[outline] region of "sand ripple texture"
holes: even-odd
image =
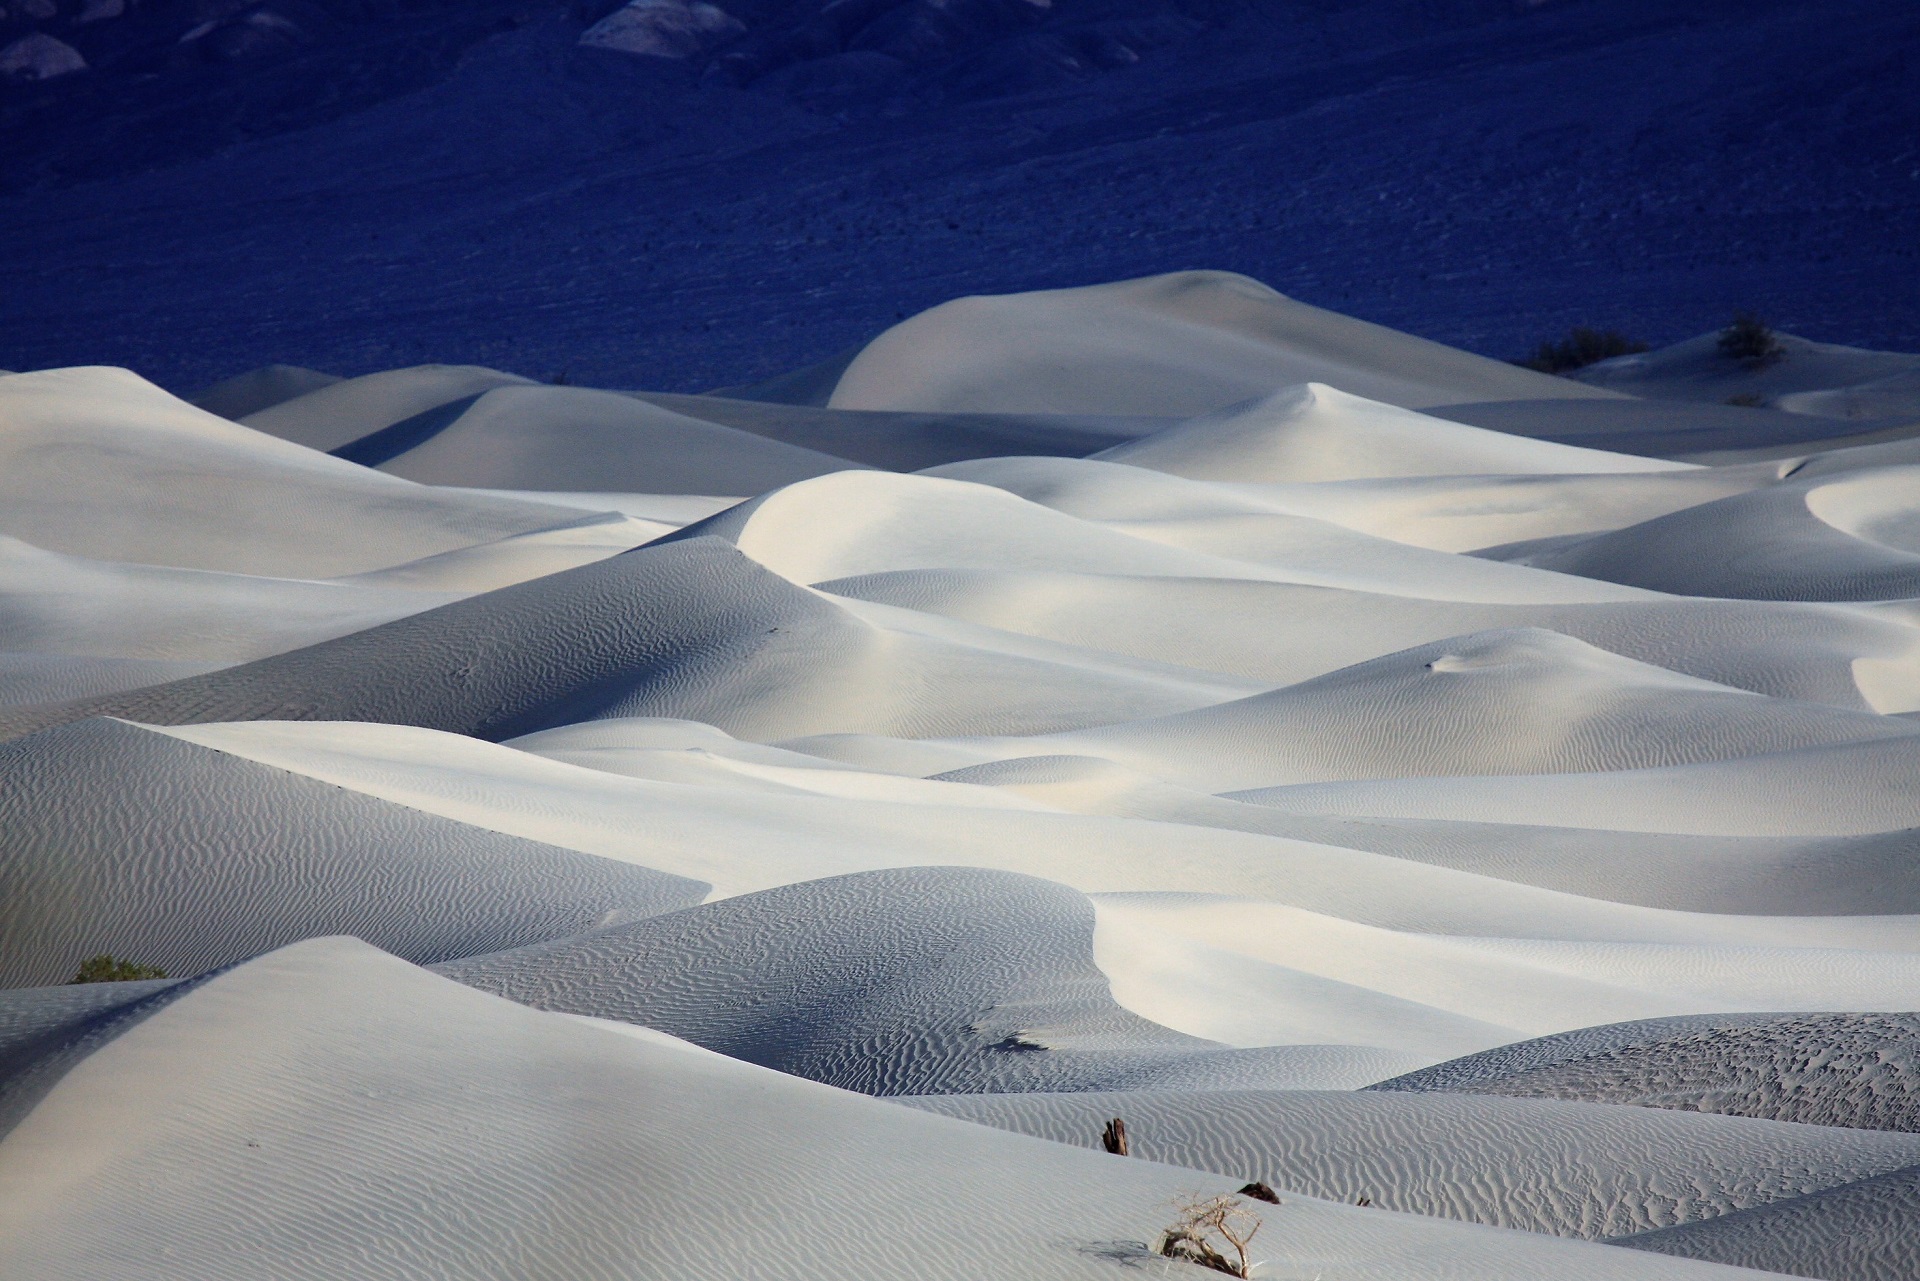
[[[87,367],[0,376],[0,1275],[50,1281],[1040,1278],[1201,1277],[1150,1250],[1178,1195],[1270,1183],[1252,1275],[1277,1281],[1678,1281],[1770,1273],[1843,1281],[1914,1277],[1920,1090],[1920,421],[1821,419],[1832,406],[1889,405],[1887,356],[1795,341],[1765,374],[1726,363],[1711,335],[1569,381],[1310,308],[1227,272],[951,302],[809,370],[709,397],[544,384],[507,371],[439,364],[346,377],[276,365],[179,399],[126,370]],[[102,953],[166,978],[66,985]],[[1130,1157],[1094,1150],[1112,1118],[1128,1122]],[[1750,377],[1773,409],[1730,409]]]

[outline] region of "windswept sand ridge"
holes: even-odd
[[[1231,673],[1277,685],[1293,683],[1402,649],[1475,631],[1522,626],[1544,627],[1633,659],[1722,684],[1783,697],[1894,713],[1920,709],[1920,633],[1901,608],[1866,609],[1816,604],[1654,598],[1629,602],[1549,604],[1439,600],[1392,592],[1307,584],[983,568],[887,571],[819,582],[822,590],[1074,644]]]
[[[865,465],[682,414],[639,398],[585,388],[511,384],[438,406],[331,449],[336,456],[424,484],[506,489],[576,491],[598,488],[646,493],[751,494],[806,478]]]
[[[0,731],[16,733],[100,714],[164,725],[247,719],[381,720],[498,738],[605,715],[686,715],[757,737],[838,731],[930,733],[1054,728],[1104,719],[1117,707],[1170,710],[1222,700],[1246,687],[1139,665],[1094,662],[1078,669],[1067,654],[1054,661],[972,649],[888,630],[766,571],[718,539],[703,538],[646,548],[245,666],[128,694],[0,713]],[[945,701],[927,700],[926,690],[946,686]]]
[[[1518,603],[1657,600],[1644,591],[1433,552],[1240,500],[1210,494],[1196,484],[1108,463],[1019,459],[960,464],[938,470],[967,478],[842,473],[786,487],[718,514],[681,533],[724,537],[773,571],[801,584],[903,570],[970,569],[1057,571],[1128,576],[1270,581],[1381,591],[1440,599]],[[1009,492],[1009,472],[1048,487],[1061,472],[1104,490],[1115,484],[1178,502],[1199,497],[1201,509],[1164,521],[1082,519]]]
[[[1637,474],[1690,470],[1686,464],[1556,444],[1460,424],[1347,393],[1321,382],[1308,382],[1199,416],[1136,441],[1105,450],[1093,457],[1204,481],[1290,483],[1424,476],[1624,473]]]
[[[839,376],[828,402],[833,407],[898,410],[1196,415],[1296,384],[1319,380],[1359,396],[1413,408],[1466,401],[1613,394],[1478,357],[1293,301],[1242,275],[1195,271],[1090,287],[961,299],[917,315],[870,341]]]
[[[1172,419],[1134,414],[1032,414],[899,412],[827,408],[823,405],[789,404],[737,399],[722,392],[694,396],[647,392],[627,392],[670,410],[790,444],[890,470],[910,471],[965,459],[1034,454],[1080,457],[1170,426]]]
[[[1172,419],[1121,414],[1020,414],[889,412],[766,403],[723,396],[614,391],[544,383],[479,367],[425,365],[347,380],[277,365],[251,371],[198,394],[194,403],[267,434],[432,483],[477,483],[446,479],[483,470],[557,479],[581,469],[595,456],[631,477],[684,478],[728,472],[773,478],[725,493],[753,493],[821,470],[822,456],[842,466],[911,470],[961,459],[1033,452],[1079,457],[1167,426]],[[518,436],[497,419],[516,416],[532,431]],[[640,456],[628,457],[609,445],[642,447]],[[457,425],[451,437],[429,450],[426,446]],[[571,488],[559,483],[534,483],[526,488]],[[642,485],[641,492],[676,492]]]
[[[926,475],[993,486],[1049,508],[1144,540],[1284,569],[1322,568],[1359,577],[1392,569],[1411,571],[1405,581],[1433,595],[1449,579],[1480,586],[1463,575],[1464,558],[1430,554],[1450,548],[1425,548],[1418,537],[1404,537],[1389,503],[1378,499],[1387,482],[1309,484],[1216,484],[1094,459],[1016,458],[979,460],[929,469]],[[1706,501],[1728,492],[1744,492],[1767,480],[1772,469],[1746,469],[1733,485],[1691,486],[1685,497],[1654,504],[1657,512]],[[1576,584],[1549,580],[1490,579],[1501,588],[1548,599]],[[1471,489],[1461,501],[1451,501],[1451,511],[1485,509],[1488,501]],[[1491,504],[1497,509],[1515,507],[1500,493]],[[1574,513],[1570,518],[1575,528],[1592,523]],[[1582,479],[1619,484],[1618,478],[1599,476]],[[1558,495],[1546,504],[1562,508]]]
[[[456,401],[475,398],[494,388],[537,385],[527,378],[478,366],[424,365],[325,383],[240,416],[238,420],[252,429],[322,452],[331,451],[414,416]]]
[[[929,1116],[708,1055],[667,1038],[528,1010],[418,971],[355,941],[327,939],[287,948],[221,976],[149,1018],[73,1068],[0,1146],[0,1265],[21,1276],[92,1278],[138,1265],[147,1276],[197,1281],[257,1276],[263,1266],[290,1278],[495,1276],[500,1257],[576,1276],[634,1277],[722,1274],[745,1263],[791,1275],[884,1279],[898,1276],[897,1244],[844,1226],[876,1217],[916,1223],[915,1268],[930,1278],[977,1276],[981,1263],[980,1224],[994,1224],[995,1257],[1019,1257],[1023,1276],[1105,1278],[1163,1225],[1169,1199],[1184,1188],[1231,1189],[1235,1180],[1090,1153]],[[1546,1271],[1580,1281],[1744,1276],[1710,1265],[1297,1198],[1260,1210],[1286,1267],[1370,1279],[1529,1281]],[[753,1213],[739,1215],[724,1236],[706,1228],[713,1206],[731,1203],[743,1169],[758,1171]],[[136,1192],[156,1176],[186,1190],[160,1203]],[[252,1227],[244,1250],[231,1245],[237,1215]],[[569,1081],[566,1090],[527,1089],[529,1081]]]
[[[1871,928],[1833,947],[1551,937],[1537,928],[1514,938],[1448,936],[1374,926],[1282,903],[1224,896],[1136,893],[1096,897],[1100,918],[1095,955],[1122,1005],[1177,1030],[1242,1047],[1313,1041],[1379,1045],[1436,1058],[1581,1026],[1709,1010],[1754,1010],[1769,1002],[1797,1010],[1888,1008],[1903,1003],[1919,978],[1911,918],[1883,919],[1893,935],[1874,950]]]
[[[1350,1203],[1362,1195],[1385,1208],[1592,1240],[1709,1219],[1759,1205],[1782,1206],[1799,1196],[1894,1172],[1920,1147],[1920,1137],[1593,1104],[1463,1096],[1235,1090],[1195,1098],[1151,1093],[961,1094],[903,1099],[914,1107],[1085,1147],[1095,1146],[1107,1117],[1123,1114],[1135,1153],[1150,1160],[1261,1179],[1278,1189]]]
[[[1101,756],[1174,783],[1212,793],[1321,781],[1441,774],[1544,773],[1634,769],[1771,753],[1840,742],[1911,738],[1920,727],[1892,718],[1761,698],[1626,660],[1550,631],[1527,629],[1462,636],[1358,665],[1284,689],[1163,718],[1022,740],[1003,738],[979,745],[983,751]]]
[[[342,380],[339,376],[298,366],[274,364],[252,369],[203,388],[185,399],[197,407],[235,422]]]
[[[81,1060],[204,980],[147,980],[64,985],[50,988],[16,988],[0,992],[0,1139],[31,1111],[60,1078]]]
[[[427,555],[586,519],[573,510],[478,496],[454,496],[377,474],[243,428],[185,404],[125,370],[84,368],[15,375],[0,381],[0,532],[52,551],[101,559],[287,577],[322,577],[380,568]]]

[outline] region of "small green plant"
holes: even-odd
[[[1157,1250],[1163,1257],[1191,1263],[1238,1278],[1249,1278],[1252,1265],[1247,1249],[1263,1222],[1237,1195],[1225,1194],[1209,1197],[1191,1193],[1176,1202],[1177,1220],[1161,1234]]]
[[[1739,362],[1750,369],[1759,369],[1776,362],[1785,356],[1785,349],[1769,326],[1752,312],[1736,312],[1732,322],[1719,335],[1717,345],[1722,355]]]
[[[165,979],[167,975],[161,968],[120,959],[104,953],[86,959],[68,984],[77,984]]]
[[[1601,330],[1586,326],[1575,326],[1564,340],[1542,343],[1530,357],[1517,363],[1540,372],[1555,374],[1570,372],[1612,357],[1645,352],[1650,349],[1646,344],[1630,338],[1616,330]]]

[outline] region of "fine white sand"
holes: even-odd
[[[1840,1281],[1910,1276],[1920,1079],[1920,445],[1874,409],[1904,405],[1909,358],[1798,344],[1767,370],[1726,369],[1710,338],[1558,380],[1300,305],[1240,276],[1202,272],[939,306],[802,378],[814,405],[557,386],[490,369],[431,365],[350,378],[269,366],[180,401],[123,369],[0,375],[0,1275],[42,1278],[902,1277],[1188,1275],[1150,1250],[1177,1193],[1271,1183],[1253,1276],[1276,1280],[1734,1277],[1715,1260]],[[1758,443],[1712,465],[1627,453],[1654,438],[1737,434],[1732,386],[1770,397]],[[100,953],[166,970],[170,980],[59,988]],[[1849,413],[1860,436],[1778,453],[1780,426]],[[1134,1134],[1134,1159],[1087,1151],[1115,1116]],[[1693,398],[1678,415],[1626,393]]]

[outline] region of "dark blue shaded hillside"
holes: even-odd
[[[475,31],[476,5],[408,43],[435,10],[344,18],[301,49],[117,83],[113,66],[7,91],[0,164],[21,193],[0,204],[0,368],[120,362],[183,389],[271,360],[354,373],[429,359],[493,364],[538,377],[677,390],[743,383],[834,354],[903,315],[963,293],[1074,284],[1201,265],[1248,272],[1297,297],[1496,356],[1514,356],[1582,321],[1620,327],[1656,344],[1719,326],[1739,306],[1814,339],[1920,349],[1920,8],[1898,1],[1775,2],[1295,3],[1056,0],[1044,14],[993,17],[909,49],[912,22],[814,45],[748,73],[726,61],[743,43],[672,63],[575,46],[597,12],[522,7]],[[730,3],[752,39],[789,34],[817,5]]]

